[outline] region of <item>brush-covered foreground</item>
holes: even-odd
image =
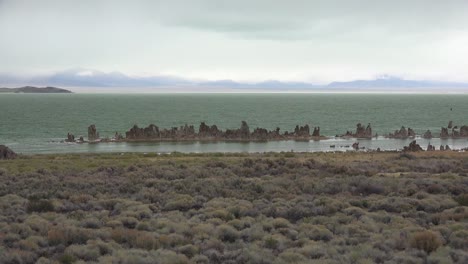
[[[16,160],[0,161],[0,263],[285,263],[468,263],[468,153],[444,152],[428,152],[413,154],[387,153],[314,153],[306,154],[284,153],[259,154],[151,155],[135,154],[81,155],[53,155],[21,156]]]

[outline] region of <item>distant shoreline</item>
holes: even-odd
[[[0,93],[43,93],[41,94],[47,93],[45,94],[54,93],[73,93],[72,91],[60,88],[54,87],[41,87],[27,86],[23,86],[25,87],[11,88],[0,88]]]

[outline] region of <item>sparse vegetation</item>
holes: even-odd
[[[434,251],[439,247],[441,246],[441,242],[438,235],[433,232],[429,231],[419,231],[421,232],[416,232],[412,237],[410,241],[411,248],[412,247],[421,250],[423,250],[429,254],[430,253]]]
[[[0,160],[0,263],[11,263],[316,263],[468,263],[468,154],[452,152],[427,152],[404,154],[383,152],[379,153],[338,153],[192,154],[188,155],[177,153],[169,155],[146,154],[56,155],[21,156],[14,160]]]

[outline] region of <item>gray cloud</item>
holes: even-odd
[[[433,0],[385,1],[355,0],[341,1],[281,0],[231,1],[220,0],[122,1],[60,0],[26,1],[0,0],[0,72],[28,75],[61,71],[65,69],[81,67],[143,75],[173,75],[207,79],[261,80],[272,79],[325,83],[333,80],[370,79],[385,73],[416,79],[430,79],[468,81],[465,68],[468,68],[468,1],[462,0],[443,1]]]
[[[336,0],[322,1],[299,0],[291,1],[269,1],[265,0],[249,1],[242,0],[238,1],[213,0],[195,1],[188,1],[176,0],[159,4],[157,9],[159,20],[168,25],[185,27],[225,33],[244,33],[248,35],[255,32],[262,36],[264,32],[277,33],[278,36],[299,32],[304,33],[306,37],[347,34],[351,31],[375,30],[398,34],[415,33],[424,33],[445,30],[464,30],[468,28],[468,18],[466,14],[468,10],[468,1],[424,1],[420,0],[404,1],[383,1],[361,0],[340,1]]]

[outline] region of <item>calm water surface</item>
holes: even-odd
[[[88,145],[58,143],[66,137],[67,132],[86,136],[88,124],[96,124],[101,136],[111,136],[117,131],[123,133],[135,124],[143,126],[153,123],[161,127],[179,126],[185,124],[194,124],[197,128],[201,121],[217,125],[222,129],[239,127],[241,120],[246,120],[252,129],[258,126],[273,129],[277,127],[290,131],[298,124],[303,125],[320,126],[322,135],[332,136],[343,133],[347,130],[354,130],[356,123],[371,123],[375,132],[381,135],[399,129],[402,125],[412,127],[419,135],[429,128],[435,134],[452,119],[457,125],[468,124],[468,95],[405,95],[381,94],[148,94],[0,94],[0,144],[6,144],[16,151],[22,153],[112,152],[170,152],[174,151],[187,152],[253,152],[276,151],[316,151],[347,150],[346,146],[351,144],[357,140],[332,139],[321,141],[299,142],[291,141],[259,143],[199,143],[120,143]],[[376,140],[359,140],[366,148],[399,149],[408,144],[410,140],[392,140],[380,138]],[[436,145],[447,144],[456,148],[468,147],[467,139],[445,140],[432,139],[431,143]],[[425,147],[429,141],[418,139],[419,143]],[[336,145],[333,150],[329,145]]]

